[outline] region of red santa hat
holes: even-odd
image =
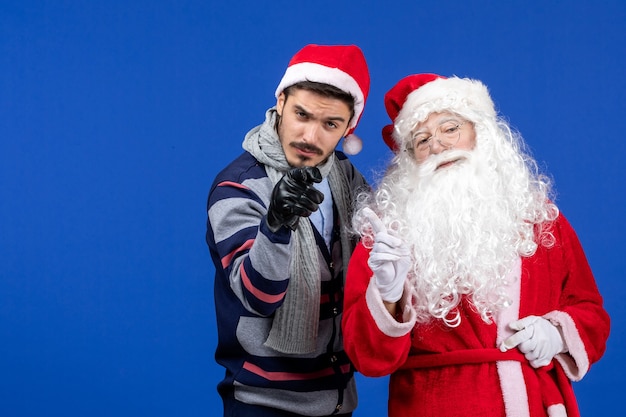
[[[353,133],[362,115],[369,90],[370,82],[368,67],[361,49],[354,45],[316,45],[312,44],[306,46],[296,53],[289,63],[288,67],[277,88],[275,94],[277,99],[285,88],[302,81],[312,81],[331,85],[351,94],[354,98],[354,115],[350,123],[349,128],[343,143],[344,152],[351,154],[357,154],[362,149],[362,141]]]
[[[386,110],[393,124],[386,125],[382,131],[383,140],[394,152],[398,152],[402,147],[403,142],[407,139],[415,125],[427,119],[430,114],[445,111],[453,112],[466,119],[475,123],[486,117],[496,118],[495,107],[486,86],[479,81],[466,78],[452,77],[448,78],[432,73],[410,75],[402,79],[391,89],[387,92],[384,99]]]

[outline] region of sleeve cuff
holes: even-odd
[[[588,356],[583,342],[572,318],[569,314],[561,311],[551,311],[543,317],[556,326],[559,326],[566,345],[568,349],[567,353],[558,354],[555,358],[562,366],[567,376],[573,381],[580,381],[588,371],[590,365]]]
[[[416,315],[411,305],[409,284],[405,282],[405,287],[402,298],[398,302],[400,307],[402,322],[398,322],[389,312],[385,306],[379,291],[375,284],[375,281],[372,276],[366,291],[366,300],[368,308],[378,328],[386,335],[390,337],[400,337],[404,336],[410,332],[414,326],[416,321]]]

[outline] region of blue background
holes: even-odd
[[[319,0],[314,2],[262,1],[12,1],[2,0],[0,12],[0,416],[210,416],[222,414],[215,387],[223,372],[212,360],[216,341],[212,293],[213,267],[204,241],[206,196],[215,173],[240,152],[243,134],[263,120],[264,111],[275,103],[273,92],[291,56],[306,43],[359,44],[369,61],[372,81],[367,107],[356,133],[365,141],[364,151],[351,159],[371,181],[391,156],[380,138],[380,128],[387,123],[382,96],[401,77],[418,71],[479,78],[489,86],[498,108],[523,133],[540,165],[554,177],[559,206],[577,230],[613,321],[607,353],[575,387],[583,415],[606,415],[623,402],[625,360],[620,351],[624,344],[625,199],[624,138],[626,29],[626,3],[619,1],[355,1]],[[361,404],[355,416],[385,416],[387,378],[359,378]]]

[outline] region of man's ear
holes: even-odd
[[[276,107],[277,113],[279,117],[282,117],[283,109],[284,109],[284,105],[286,101],[286,97],[284,93],[285,92],[281,92],[277,99]]]

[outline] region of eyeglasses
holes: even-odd
[[[430,135],[424,131],[413,135],[411,139],[406,146],[406,150],[414,152],[418,158],[426,155],[431,148],[433,138],[436,138],[437,142],[443,147],[447,149],[454,147],[460,141],[460,129],[467,121],[460,122],[454,121],[447,121],[438,126],[434,134]]]

